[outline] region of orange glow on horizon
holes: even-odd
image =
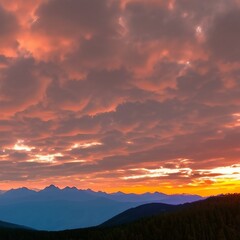
[[[163,186],[159,185],[159,186],[147,184],[145,185],[133,184],[130,186],[125,184],[125,182],[121,184],[121,182],[115,183],[116,186],[109,186],[104,184],[107,184],[103,182],[99,184],[101,185],[96,184],[92,185],[87,183],[80,184],[69,179],[64,180],[63,177],[61,185],[57,180],[51,182],[40,180],[39,182],[31,181],[26,181],[24,185],[18,182],[2,182],[0,185],[0,190],[7,190],[19,188],[24,187],[35,190],[40,190],[52,184],[53,184],[61,189],[65,188],[67,186],[72,187],[76,187],[79,189],[91,189],[94,191],[104,191],[108,193],[112,193],[120,191],[125,193],[129,193],[142,194],[148,192],[152,193],[157,192],[164,193],[169,195],[176,194],[193,194],[199,195],[205,197],[222,194],[233,193],[240,193],[240,180],[230,179],[224,179],[217,181],[213,183],[201,183],[197,186],[184,185],[178,186],[173,186],[169,183],[165,183]]]

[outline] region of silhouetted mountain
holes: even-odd
[[[15,224],[2,221],[0,221],[0,229],[6,228],[17,229],[31,229],[28,227],[24,226]],[[1,240],[1,235],[0,238]]]
[[[42,190],[37,193],[37,199],[40,200],[59,200],[78,201],[89,201],[93,200],[97,198],[97,196],[93,196],[93,195],[84,190],[78,190],[77,188],[73,187],[74,188],[67,187],[63,189],[61,189],[53,185],[51,185]]]
[[[151,203],[154,202],[170,204],[176,204],[174,205],[182,204],[188,202],[192,202],[200,200],[204,199],[202,197],[198,195],[180,194],[169,195],[162,193],[157,192],[151,193],[136,194],[132,193],[128,194],[122,192],[118,192],[110,194],[103,192],[96,192],[89,190],[88,191],[89,193],[95,196],[100,196],[113,200],[121,202]]]
[[[168,195],[161,193],[156,192],[154,193],[135,194],[133,193],[127,194],[120,192],[118,192],[110,194],[102,193],[102,196],[104,196],[109,199],[124,202],[126,201],[131,202],[141,202],[139,203],[148,202],[158,202],[165,199]]]
[[[175,194],[173,195],[168,195],[163,199],[159,202],[163,203],[175,205],[181,204],[194,202],[196,201],[203,200],[204,198],[198,195],[179,194]]]
[[[84,201],[92,200],[101,197],[120,202],[150,203],[155,202],[159,202],[169,204],[179,204],[196,201],[203,199],[200,195],[195,195],[181,194],[169,195],[157,192],[153,193],[134,194],[134,193],[127,194],[120,192],[109,194],[101,191],[95,192],[90,189],[84,190],[80,190],[75,187],[69,188],[71,187],[65,187],[63,190],[53,185],[51,185],[40,191],[29,190],[28,188],[11,189],[11,190],[4,192],[0,196],[0,204],[3,199],[12,200],[12,199],[25,200],[26,197],[29,200],[38,200],[38,201],[43,199],[71,200]]]
[[[158,215],[142,219],[132,223],[113,227],[97,227],[84,229],[80,229],[56,232],[49,232],[39,231],[0,229],[0,240],[43,240],[56,240],[54,239],[63,240],[132,240],[216,240],[240,240],[240,194],[233,194],[235,195],[230,195],[214,197],[193,203],[184,204],[184,205],[170,212],[161,213]]]
[[[25,187],[17,189],[12,189],[2,194],[1,199],[6,198],[4,199],[9,199],[9,200],[11,199],[28,197],[34,194],[36,194],[36,192]]]
[[[56,186],[52,184],[48,186],[41,191],[44,192],[51,192],[58,191],[61,189],[57,187]]]
[[[0,195],[0,219],[4,221],[17,223],[18,224],[29,226],[35,229],[48,230],[60,230],[77,228],[95,226],[132,207],[135,207],[145,203],[168,201],[176,203],[189,202],[193,200],[191,195],[175,195],[173,196],[160,193],[130,194],[119,193],[109,194],[102,192],[95,192],[90,189],[84,190],[80,190],[74,187],[68,187],[61,189],[53,185],[51,185],[38,192],[24,188],[10,190]],[[202,198],[198,196],[194,201]]]
[[[113,194],[109,194],[105,197],[114,200],[125,202],[126,201],[131,202],[150,203],[154,202],[170,204],[176,204],[174,205],[182,204],[188,202],[192,202],[197,201],[203,199],[203,198],[197,195],[189,195],[185,194],[173,195],[169,195],[157,192],[153,193],[135,194],[125,194],[120,192]]]
[[[5,221],[19,223],[36,229],[43,230],[55,230],[70,229],[82,227],[94,226],[99,224],[105,221],[115,215],[137,204],[133,203],[120,203],[112,200],[101,198],[85,201],[50,200],[29,201],[11,204],[0,205],[0,218]]]
[[[180,206],[176,205],[171,205],[159,203],[149,203],[151,204],[146,204],[133,208],[127,210],[110,219],[99,226],[106,227],[108,227],[115,226],[132,222],[143,218],[152,216],[160,214],[160,213],[172,211],[178,208]]]

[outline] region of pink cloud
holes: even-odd
[[[36,182],[42,185],[48,182],[74,182],[78,187],[85,186],[89,182],[96,190],[113,182],[112,188],[117,188],[115,182],[125,187],[145,185],[151,189],[161,181],[163,188],[181,186],[192,187],[215,184],[219,179],[217,170],[225,169],[230,171],[238,161],[240,85],[238,80],[240,55],[238,44],[240,36],[238,31],[239,15],[239,4],[235,0],[207,1],[166,1],[124,0],[120,1],[104,0],[48,0],[43,2],[38,0],[22,1],[2,0],[0,9],[0,166],[4,173],[0,172],[0,180],[6,184],[22,185],[26,182],[29,186]],[[188,158],[187,162],[180,161]]]

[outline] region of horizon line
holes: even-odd
[[[67,188],[71,189],[75,189],[79,191],[89,191],[96,192],[94,193],[100,192],[108,194],[114,194],[118,193],[129,194],[141,195],[149,193],[149,194],[160,193],[158,194],[163,194],[168,196],[177,195],[183,195],[194,196],[194,195],[202,197],[207,197],[223,195],[231,194],[230,192],[228,193],[221,193],[213,195],[207,195],[188,193],[184,192],[180,193],[172,193],[170,194],[159,191],[149,191],[141,193],[130,192],[118,191],[111,192],[107,191],[99,190],[93,190],[90,188],[79,188],[75,186],[71,186],[67,185],[64,187],[60,187],[57,185],[53,184],[49,184],[42,188],[30,188],[25,186],[14,188],[4,189],[0,189],[1,192],[5,193],[12,190],[26,189],[37,192],[43,191],[43,190],[51,188],[51,187],[54,188],[61,190],[67,189]]]

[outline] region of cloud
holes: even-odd
[[[16,19],[15,16],[1,7],[0,8],[0,14],[1,22],[0,33],[2,38],[7,37],[12,34],[16,32],[18,29],[18,24]]]
[[[58,0],[49,0],[39,6],[35,13],[39,18],[36,25],[34,25],[34,29],[38,30],[43,31],[50,34],[70,37],[81,34],[83,32],[92,33],[99,32],[101,35],[103,31],[115,32],[114,26],[117,20],[116,15],[118,8],[118,4],[112,1],[106,0],[101,1],[91,0],[90,1],[84,0],[77,1],[69,0],[68,1],[64,0],[56,1]],[[93,15],[90,19],[89,15]]]
[[[35,63],[34,59],[28,58],[20,58],[10,61],[8,66],[2,70],[0,81],[1,86],[0,93],[0,103],[1,109],[3,109],[5,114],[9,111],[14,111],[12,112],[23,110],[28,106],[38,102],[41,97],[42,91],[42,87],[44,87],[44,81],[41,86],[38,74],[38,68]]]
[[[227,191],[223,181],[224,176],[230,177],[234,167],[239,161],[238,156],[240,100],[239,69],[239,8],[238,1],[233,0],[207,1],[159,1],[131,0],[125,1],[99,0],[36,0],[15,2],[2,0],[0,10],[0,106],[1,110],[0,123],[0,167],[5,170],[0,173],[0,178],[3,188],[26,185],[42,187],[51,183],[112,191],[121,189],[149,189],[169,192],[180,191],[207,193],[202,190],[206,183],[209,191]],[[233,174],[231,182],[238,183],[238,174]],[[221,174],[223,169],[230,174]]]
[[[16,49],[18,43],[16,37],[19,30],[19,25],[16,18],[13,13],[10,12],[6,10],[0,5],[0,47],[1,53],[3,53],[9,56],[13,55],[13,49]]]
[[[160,45],[162,40],[178,41],[185,40],[191,40],[194,35],[194,30],[190,28],[187,21],[179,15],[164,7],[160,5],[151,4],[139,2],[129,3],[126,7],[126,21],[128,24],[128,29],[129,33],[135,40],[140,41],[151,41],[158,40]]]
[[[236,8],[236,9],[229,11],[228,12],[217,17],[214,21],[212,26],[209,30],[208,36],[207,43],[213,55],[216,59],[218,59],[222,60],[226,62],[239,62],[240,58],[240,51],[238,45],[240,38],[240,34],[238,30],[237,29],[239,25],[240,21],[240,8]]]

